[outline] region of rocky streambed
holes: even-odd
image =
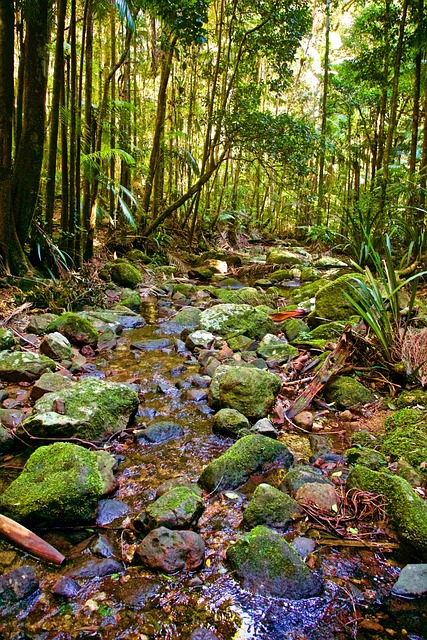
[[[360,638],[427,638],[425,561],[427,546],[427,518],[423,492],[425,397],[421,391],[403,394],[386,414],[385,427],[373,430],[381,398],[352,375],[334,378],[316,403],[289,423],[285,417],[286,408],[315,372],[318,363],[350,318],[338,296],[347,277],[334,273],[332,302],[328,308],[325,294],[317,295],[329,281],[324,275],[295,289],[292,300],[302,308],[315,306],[328,321],[313,329],[303,319],[291,318],[278,325],[270,317],[296,271],[288,270],[251,288],[222,277],[214,283],[169,280],[148,293],[136,280],[130,283],[135,313],[124,307],[57,316],[43,314],[13,322],[0,334],[1,468],[0,513],[22,523],[60,551],[67,558],[63,566],[50,565],[4,540],[0,541],[0,638],[41,640],[174,638],[185,640]],[[300,264],[300,275],[313,278],[317,270]]]

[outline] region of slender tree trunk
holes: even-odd
[[[325,28],[325,46],[324,67],[323,88],[321,112],[321,145],[319,157],[318,201],[317,208],[317,223],[321,225],[322,219],[322,214],[324,207],[324,170],[325,158],[326,136],[327,114],[328,89],[329,85],[329,63],[330,41],[330,0],[326,0],[326,13],[325,17],[326,21]]]
[[[82,144],[82,151],[84,155],[90,154],[93,149],[93,137],[94,133],[93,128],[93,109],[92,105],[93,99],[93,10],[93,4],[92,0],[86,0],[87,11],[85,49],[85,69],[84,124],[84,132]],[[83,185],[82,219],[84,232],[84,240],[83,245],[86,245],[86,234],[90,224],[91,192],[91,184],[89,176],[85,175]]]
[[[116,22],[115,17],[116,13],[115,0],[111,0],[110,19],[110,33],[111,55],[111,61],[116,60]],[[110,142],[110,148],[113,149],[116,147],[116,118],[114,104],[116,100],[116,83],[114,79],[111,84],[111,100],[113,107],[111,117]],[[111,188],[109,198],[109,212],[111,220],[115,220],[116,214],[116,198],[113,190]],[[114,184],[116,175],[115,166],[115,159],[111,158],[109,175],[111,183]]]
[[[48,16],[49,0],[34,0],[27,17],[27,35],[25,43],[25,59],[23,104],[24,114],[22,134],[15,162],[12,189],[13,208],[16,228],[21,245],[27,240],[37,201],[43,157],[43,151],[45,136],[45,107],[47,80],[48,53],[47,48],[49,34],[48,27]]]
[[[0,252],[5,270],[19,276],[29,270],[29,266],[17,236],[12,211],[12,144],[14,93],[14,4],[12,0],[4,0],[0,5],[0,141]]]
[[[421,72],[422,56],[423,17],[424,9],[424,0],[418,0],[417,11],[417,50],[415,60],[415,75],[414,82],[413,105],[411,133],[411,141],[409,167],[410,193],[408,200],[408,205],[413,206],[416,201],[414,178],[416,170],[417,157],[418,135],[420,115]]]
[[[64,78],[64,35],[67,0],[58,0],[57,15],[57,30],[54,71],[51,113],[51,125],[48,158],[47,180],[46,187],[46,221],[48,234],[52,234],[53,228],[53,221],[55,201],[55,186],[57,155],[61,88]]]
[[[66,245],[69,252],[74,258],[75,255],[75,239],[77,208],[76,195],[76,159],[77,143],[76,139],[77,135],[77,52],[76,29],[76,0],[71,0],[70,35],[71,52],[70,53],[70,119],[69,142],[69,208],[68,233],[66,241]]]

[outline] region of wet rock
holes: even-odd
[[[293,520],[295,516],[301,513],[301,509],[298,503],[289,496],[281,491],[267,484],[260,484],[256,489],[253,496],[243,514],[243,523],[246,529],[251,529],[258,525],[263,525],[280,529],[286,529]]]
[[[331,451],[332,442],[329,437],[317,434],[309,434],[309,440],[312,453],[311,461],[314,462],[320,457],[324,456],[326,454]]]
[[[183,307],[173,318],[173,322],[188,328],[194,328],[198,327],[200,323],[201,311],[194,307]]]
[[[74,354],[69,340],[65,336],[58,332],[54,332],[44,336],[40,344],[40,351],[45,355],[55,360],[71,360]]]
[[[15,344],[15,337],[13,331],[9,329],[4,328],[0,328],[0,351],[7,350],[11,349]]]
[[[227,549],[227,561],[231,568],[243,581],[245,587],[259,592],[289,599],[296,599],[309,598],[319,594],[322,588],[322,579],[308,568],[294,549],[279,535],[262,526],[257,526]]]
[[[57,596],[63,597],[68,599],[72,599],[78,594],[81,589],[80,585],[72,578],[68,576],[62,576],[52,587],[52,593]]]
[[[165,527],[169,529],[187,529],[197,523],[204,510],[204,503],[200,495],[198,495],[189,487],[182,486],[176,487],[159,497],[156,501],[149,505],[145,512],[137,519],[136,523],[141,523],[145,530],[151,530],[161,527]]]
[[[9,429],[0,424],[0,453],[4,453],[11,450],[14,445],[14,438],[11,433]]]
[[[218,640],[218,635],[217,637],[214,633],[207,629],[203,628],[199,628],[194,630],[189,638],[189,640]]]
[[[384,494],[386,501],[386,511],[400,539],[412,546],[419,553],[422,558],[427,558],[427,508],[424,502],[403,478],[388,473],[373,471],[362,466],[358,466],[351,469],[347,481],[347,488],[357,488],[363,491],[370,491],[377,495]]]
[[[264,418],[273,407],[274,401],[281,388],[281,381],[279,377],[267,372],[247,366],[238,366],[222,365],[214,370],[210,390],[213,406],[235,409],[249,418]]]
[[[276,429],[272,423],[267,418],[263,418],[259,420],[250,428],[250,432],[260,434],[270,438],[277,438],[278,433]]]
[[[12,409],[0,408],[0,423],[5,427],[11,429],[15,428],[18,425],[24,420],[26,414],[22,411],[18,409]]]
[[[356,380],[350,377],[344,376],[339,376],[328,384],[324,391],[324,395],[328,403],[334,403],[339,409],[345,409],[359,405],[373,403],[378,398],[369,390]]]
[[[365,447],[352,447],[346,451],[346,457],[349,464],[358,464],[377,471],[387,466],[387,461],[381,453],[373,449]]]
[[[146,340],[140,341],[136,341],[131,343],[131,347],[143,351],[151,351],[165,349],[173,347],[173,342],[167,338],[160,338],[158,339]]]
[[[49,332],[58,332],[65,336],[72,344],[80,346],[88,344],[92,346],[96,346],[98,338],[98,333],[90,321],[74,313],[68,312],[61,315],[60,317],[49,324],[47,330]]]
[[[138,394],[126,385],[106,381],[91,377],[87,377],[76,383],[73,387],[46,394],[36,402],[33,412],[25,422],[25,429],[33,435],[40,437],[78,437],[93,441],[99,441],[111,434],[125,428],[137,410],[139,403]]]
[[[111,558],[104,558],[100,559],[96,558],[88,561],[83,566],[73,570],[68,573],[68,577],[76,579],[101,578],[109,575],[123,573],[124,569],[123,565],[117,561]]]
[[[301,253],[282,248],[272,248],[267,252],[266,261],[267,264],[285,264],[291,266],[308,266],[311,262],[311,256],[307,252]]]
[[[141,305],[141,299],[140,294],[132,289],[126,288],[121,292],[120,301],[122,305],[134,311],[138,311]]]
[[[140,442],[159,443],[172,439],[181,437],[184,433],[183,427],[177,423],[169,421],[159,421],[151,424],[145,429],[136,431],[136,434]]]
[[[200,389],[190,389],[186,391],[185,395],[185,399],[189,401],[201,403],[202,402],[207,402],[208,398],[208,392]]]
[[[26,332],[34,334],[39,336],[44,335],[47,331],[48,326],[54,321],[60,317],[56,314],[47,313],[37,316],[32,316],[26,328]]]
[[[32,594],[38,589],[39,583],[34,570],[31,566],[24,565],[0,576],[0,605],[8,604],[12,604],[20,601]]]
[[[105,535],[99,534],[96,540],[90,544],[90,549],[93,554],[100,556],[104,558],[112,558],[115,554],[114,548],[112,544],[109,540]]]
[[[209,492],[216,492],[235,488],[241,485],[254,473],[261,470],[271,463],[278,462],[287,468],[293,463],[293,457],[286,446],[270,438],[255,434],[243,437],[218,458],[212,461],[203,471],[198,483]]]
[[[134,289],[142,280],[142,275],[140,271],[134,266],[126,261],[114,263],[111,269],[110,276],[112,281],[120,286],[124,287],[128,287]]]
[[[107,486],[113,482],[112,471],[114,460],[108,453],[103,451],[93,452],[71,443],[60,442],[38,449],[31,455],[18,478],[14,480],[0,497],[0,512],[22,523],[68,522],[72,523],[88,521],[94,517],[98,499],[106,492]],[[110,473],[107,478],[103,478],[100,467],[105,471],[109,468],[104,458],[108,459]]]
[[[0,389],[0,403],[3,403],[8,397],[9,399],[9,394],[7,390],[5,389]]]
[[[185,379],[192,385],[196,387],[201,389],[205,389],[209,387],[211,380],[211,378],[206,375],[194,374]]]
[[[205,545],[201,536],[191,531],[172,531],[164,527],[161,527],[150,532],[138,546],[135,552],[135,557],[150,569],[162,571],[171,574],[184,570],[190,571],[198,568],[203,564],[205,552]]]
[[[156,491],[156,498],[158,498],[166,493],[171,490],[177,487],[186,487],[192,490],[197,495],[201,496],[202,492],[199,486],[188,478],[184,476],[177,476],[179,477],[168,479],[158,487]]]
[[[97,342],[97,348],[99,352],[106,351],[114,349],[117,345],[117,339],[115,331],[111,327],[107,327],[100,335]]]
[[[262,339],[257,349],[257,355],[264,359],[270,359],[274,358],[284,362],[290,361],[299,355],[298,348],[294,347],[284,340],[272,334],[266,334]]]
[[[98,507],[96,519],[96,523],[101,526],[109,524],[120,518],[122,518],[129,513],[129,506],[120,500],[112,499],[103,499],[98,502]]]
[[[262,305],[271,305],[271,300],[270,296],[252,287],[241,287],[237,290],[230,290],[222,288],[215,291],[214,295],[225,303],[236,304],[245,304],[254,307]]]
[[[53,360],[43,355],[38,355],[31,352],[16,352],[0,351],[0,378],[10,382],[31,382],[37,379],[44,373],[48,371],[54,371],[56,366]]]
[[[310,554],[314,552],[315,548],[315,542],[310,538],[305,537],[301,536],[296,538],[292,542],[292,546],[302,558],[306,558]]]
[[[162,585],[154,579],[137,577],[130,576],[128,581],[118,588],[117,593],[118,600],[124,603],[126,609],[134,610],[139,612],[151,609],[153,608],[153,604],[157,602],[157,597],[161,591]]]
[[[310,430],[313,424],[313,417],[310,411],[302,411],[295,416],[293,420],[296,425],[306,430]]]
[[[214,433],[237,438],[238,434],[241,429],[250,429],[250,424],[247,418],[237,410],[225,408],[219,411],[215,414],[212,429]]]
[[[297,465],[288,472],[283,481],[282,487],[288,491],[291,495],[295,495],[300,488],[307,483],[322,483],[332,485],[334,484],[328,480],[325,476],[322,476],[321,472],[308,466],[302,465]]]
[[[70,388],[74,386],[74,382],[68,378],[60,374],[48,372],[43,374],[34,384],[31,389],[30,396],[31,400],[35,401],[39,399],[47,393],[53,393],[66,388]]]
[[[298,503],[303,504],[312,504],[321,510],[326,511],[336,511],[340,500],[334,486],[325,483],[313,482],[308,482],[300,487],[296,493],[295,498]]]
[[[408,598],[420,597],[427,594],[427,564],[407,564],[402,570],[397,581],[393,586],[391,591],[392,595]]]
[[[297,338],[308,333],[309,331],[308,325],[302,320],[298,318],[290,318],[284,322],[281,326],[282,330],[283,330],[288,341],[291,342]]]
[[[188,349],[193,350],[197,348],[207,349],[215,340],[215,336],[211,332],[202,330],[197,330],[197,331],[190,333],[185,340],[185,344]]]
[[[243,304],[220,304],[203,311],[201,315],[200,325],[202,329],[225,336],[232,336],[244,334],[251,338],[260,338],[266,334],[275,330],[273,322],[266,313],[256,310],[252,306]]]

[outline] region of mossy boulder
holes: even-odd
[[[40,351],[45,355],[55,360],[71,360],[74,354],[72,347],[68,339],[62,334],[58,332],[54,332],[44,336],[40,344]]]
[[[227,561],[232,570],[243,580],[245,587],[267,595],[271,595],[295,600],[312,597],[318,595],[322,588],[322,581],[319,575],[312,572],[299,555],[281,536],[265,527],[257,526],[227,549]]]
[[[396,405],[399,409],[409,407],[420,407],[427,410],[427,391],[419,389],[414,389],[412,390],[406,390],[401,393],[396,400]]]
[[[125,288],[122,292],[120,296],[120,301],[122,305],[134,311],[139,310],[141,303],[141,299],[140,294],[136,291],[129,288]]]
[[[4,328],[0,328],[0,351],[11,349],[15,344],[15,337],[13,332],[9,329]]]
[[[43,335],[45,334],[50,323],[59,318],[58,314],[47,313],[44,314],[32,316],[26,328],[26,333],[31,333],[37,335]]]
[[[246,529],[250,529],[258,525],[263,525],[280,529],[286,529],[296,516],[301,513],[301,509],[297,502],[289,496],[271,485],[262,483],[256,489],[243,515],[243,523]]]
[[[313,329],[305,336],[307,340],[316,340],[318,339],[330,341],[340,338],[345,328],[348,323],[340,321],[333,321],[318,326]]]
[[[135,266],[126,261],[121,262],[115,262],[111,268],[110,274],[111,280],[119,286],[126,287],[133,289],[142,281],[142,274]]]
[[[297,465],[287,473],[283,480],[282,489],[289,491],[290,495],[295,495],[304,484],[311,483],[323,483],[333,485],[333,483],[324,476],[322,475],[320,471],[305,465]]]
[[[261,338],[267,333],[275,333],[275,324],[266,313],[255,309],[251,306],[246,304],[219,304],[203,311],[201,315],[200,324],[202,329],[228,337],[239,335],[247,335],[248,337],[257,339]]]
[[[296,339],[308,333],[309,331],[308,325],[302,320],[298,318],[290,318],[282,323],[281,327],[288,341],[292,342]]]
[[[58,373],[47,372],[42,375],[34,384],[31,389],[30,396],[31,400],[35,401],[39,399],[47,393],[57,392],[65,388],[70,388],[74,386],[74,382],[68,378]]]
[[[46,394],[36,402],[33,412],[27,419],[24,425],[26,430],[32,435],[39,437],[57,437],[66,438],[77,437],[93,441],[99,441],[112,434],[126,427],[130,419],[135,413],[139,404],[139,399],[137,393],[126,385],[88,377],[77,382],[73,387]]]
[[[204,504],[203,499],[188,486],[176,487],[165,493],[152,503],[148,507],[139,520],[142,523],[145,530],[151,530],[163,526],[169,529],[187,529],[196,524],[203,512],[204,508]]]
[[[375,402],[376,396],[359,382],[353,378],[346,376],[338,376],[324,388],[324,395],[328,403],[335,403],[336,407],[342,409],[346,409],[354,406],[368,404]]]
[[[318,317],[336,321],[341,320],[345,321],[355,313],[355,309],[345,295],[347,293],[352,297],[357,299],[357,292],[353,287],[357,287],[357,283],[355,279],[363,280],[363,275],[356,273],[351,274],[346,274],[339,277],[335,280],[328,283],[317,292],[315,298],[315,315]]]
[[[44,373],[48,371],[54,371],[56,367],[55,362],[50,358],[44,355],[40,355],[29,352],[16,352],[0,351],[0,378],[9,382],[31,382],[37,379]]]
[[[371,492],[377,495],[384,495],[386,502],[386,508],[387,514],[394,526],[399,537],[405,542],[411,545],[423,558],[427,558],[427,508],[424,502],[403,478],[384,472],[374,471],[362,466],[356,466],[351,470],[347,480],[347,487]]]
[[[191,298],[191,297],[196,295],[197,291],[197,287],[194,285],[186,283],[173,283],[172,288],[173,294],[179,294],[187,298]]]
[[[250,428],[250,424],[247,418],[241,413],[235,409],[223,408],[214,415],[212,430],[216,433],[232,437],[237,438],[240,430]]]
[[[200,324],[201,311],[194,307],[183,307],[173,318],[173,322],[179,325],[190,328],[197,328]]]
[[[111,478],[107,479],[101,474],[100,467],[109,468],[111,476],[115,459],[105,451],[93,452],[74,444],[61,442],[38,448],[29,458],[21,474],[6,490],[0,497],[0,512],[21,523],[71,523],[91,521],[95,514],[98,500],[106,491],[111,484]]]
[[[286,446],[268,437],[256,434],[252,434],[243,437],[234,444],[223,454],[218,458],[212,461],[203,471],[199,479],[200,486],[210,492],[216,492],[235,488],[241,485],[253,474],[262,470],[271,463],[276,462],[287,468],[293,463],[293,457]]]
[[[295,358],[300,354],[297,348],[291,345],[285,340],[279,338],[273,334],[266,334],[261,340],[257,349],[258,356],[265,359],[274,359],[279,360],[282,362],[287,362]]]
[[[328,280],[321,279],[309,283],[302,286],[294,289],[289,292],[289,294],[292,299],[293,303],[298,304],[304,301],[309,300],[315,297],[318,292],[328,284]]]
[[[271,304],[271,297],[263,292],[261,292],[257,289],[252,287],[244,287],[236,291],[231,290],[219,289],[215,292],[216,297],[226,303],[239,304],[246,304],[255,307],[259,305],[267,305]]]
[[[261,418],[266,416],[272,408],[276,397],[281,388],[281,381],[279,377],[271,373],[248,366],[242,366],[220,365],[214,372],[210,388],[210,401],[213,406],[235,409],[248,418]]]
[[[391,460],[396,460],[403,458],[409,462],[413,466],[417,467],[423,463],[427,463],[427,434],[423,432],[415,427],[400,427],[390,432],[384,440],[381,447],[381,452],[385,455],[390,456]]]
[[[424,410],[416,408],[403,408],[396,411],[390,416],[387,417],[384,423],[385,427],[387,433],[403,428],[414,428],[424,432],[427,436],[427,412]]]
[[[129,251],[125,254],[125,259],[129,261],[134,262],[145,264],[149,264],[151,261],[150,257],[142,251],[138,249],[134,249]]]
[[[266,257],[266,264],[285,264],[291,266],[306,266],[310,264],[311,260],[311,256],[305,251],[301,253],[283,248],[272,248],[268,250]]]
[[[60,317],[49,324],[47,330],[49,333],[58,332],[65,336],[71,343],[79,346],[82,345],[88,344],[92,346],[96,346],[99,335],[97,331],[89,320],[71,312],[66,312],[60,316]]]
[[[346,456],[348,464],[356,464],[364,466],[372,470],[378,471],[387,466],[387,460],[381,453],[373,449],[366,447],[352,447],[346,451]]]

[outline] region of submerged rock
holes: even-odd
[[[11,604],[18,602],[35,592],[39,586],[39,582],[32,566],[25,565],[18,568],[14,569],[0,577],[0,605]]]
[[[282,529],[286,529],[288,525],[292,522],[293,518],[301,512],[299,504],[288,495],[268,484],[263,483],[258,486],[255,491],[252,498],[244,512],[243,521],[245,528],[250,529],[258,525],[262,525]]]
[[[326,386],[324,393],[327,402],[331,403],[335,403],[336,407],[342,409],[346,409],[353,406],[373,403],[377,398],[373,393],[356,380],[350,377],[344,376],[338,376]]]
[[[49,324],[47,330],[49,332],[58,332],[65,336],[72,344],[79,345],[83,345],[88,344],[92,346],[96,346],[99,335],[97,330],[95,329],[90,321],[74,313],[68,312],[61,315],[60,317]]]
[[[223,408],[215,414],[212,428],[213,432],[227,436],[237,438],[238,434],[241,429],[250,429],[250,424],[247,418],[241,413],[235,409]]]
[[[160,338],[158,339],[144,340],[140,341],[136,341],[131,343],[131,347],[143,351],[151,351],[164,349],[173,347],[173,343],[170,339],[166,338]]]
[[[116,462],[111,455],[103,451],[94,452],[77,445],[62,442],[38,448],[29,458],[21,474],[11,484],[0,497],[0,511],[15,520],[25,523],[65,522],[70,523],[89,521],[94,517],[98,500],[111,486],[113,482],[112,468]]]
[[[203,513],[204,505],[202,498],[198,495],[189,487],[182,486],[173,488],[161,496],[147,507],[146,511],[140,516],[136,522],[142,524],[144,529],[149,530],[161,527],[166,527],[170,529],[187,529],[194,525]]]
[[[215,369],[212,379],[210,390],[213,405],[237,410],[248,418],[264,418],[273,407],[274,401],[281,388],[281,381],[279,377],[266,371],[247,366],[239,366],[221,365]]]
[[[109,382],[89,377],[78,381],[73,387],[46,394],[36,402],[33,412],[25,422],[25,429],[32,435],[39,437],[59,437],[63,438],[78,437],[94,441],[100,440],[126,427],[130,419],[135,413],[139,404],[139,399],[137,393],[124,384]]]
[[[285,467],[289,467],[293,461],[293,457],[286,446],[272,439],[265,436],[255,434],[242,437],[223,454],[211,462],[203,471],[198,482],[207,492],[221,491],[235,488],[241,485],[254,473],[260,471],[268,465],[274,462],[278,462]]]
[[[278,534],[262,526],[257,526],[227,549],[227,560],[231,568],[244,582],[245,587],[259,592],[289,599],[299,599],[312,597],[318,595],[322,588],[322,581],[319,575],[312,572],[293,548]]]
[[[274,323],[267,314],[252,307],[246,304],[219,304],[203,311],[200,320],[200,325],[202,329],[225,336],[246,335],[251,338],[261,338],[267,333],[272,333],[275,329]]]
[[[151,424],[146,428],[138,431],[136,434],[141,442],[145,441],[151,443],[160,443],[172,439],[181,437],[184,433],[182,426],[177,423],[170,421],[159,421]]]
[[[413,546],[423,558],[427,558],[427,508],[423,500],[417,495],[409,484],[402,478],[388,473],[373,471],[365,467],[357,466],[351,470],[347,480],[347,488],[359,488],[363,491],[369,491],[377,495],[384,494],[386,501],[386,508],[387,514],[395,527],[398,535],[403,541]]]
[[[190,571],[198,568],[203,564],[205,552],[205,545],[203,540],[200,535],[192,531],[172,531],[164,527],[160,527],[150,532],[138,546],[135,552],[135,557],[150,569],[162,571],[171,574],[184,570]]]
[[[31,382],[37,379],[44,373],[48,371],[55,371],[56,365],[54,361],[44,355],[38,355],[31,352],[16,352],[0,351],[0,378],[10,382]]]

